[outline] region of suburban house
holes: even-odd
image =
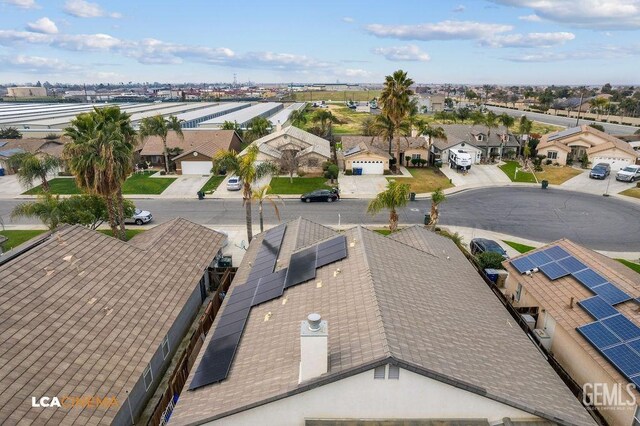
[[[640,275],[619,262],[564,239],[504,262],[508,275],[503,291],[516,309],[528,317],[535,336],[578,385],[582,386],[588,393],[622,391],[620,400],[616,398],[609,401],[595,398],[591,401],[608,423],[614,425],[637,425],[640,420],[640,410],[635,400],[640,401],[640,393],[636,388],[627,392],[628,384],[640,385],[640,341],[634,339],[640,338],[639,302],[636,298],[640,292]]]
[[[433,156],[431,162],[432,165],[439,160],[446,164],[450,150],[462,150],[470,154],[472,159],[473,163],[479,163],[482,159],[486,158],[488,153],[489,158],[500,158],[511,152],[516,153],[520,146],[518,139],[511,133],[505,133],[503,128],[492,129],[488,137],[486,127],[452,124],[454,125],[441,125],[447,137],[446,140],[438,139],[434,139],[431,149]]]
[[[171,424],[272,425],[331,425],[430,424],[509,425],[546,420],[554,424],[593,425],[591,417],[548,364],[455,244],[450,240],[415,225],[387,237],[359,226],[341,233],[301,218],[271,229],[257,236],[251,243],[171,416]]]
[[[233,130],[193,129],[183,129],[183,139],[177,133],[170,131],[167,138],[167,148],[172,149],[178,149],[182,152],[178,155],[170,156],[171,161],[175,161],[176,173],[181,174],[188,174],[209,175],[212,167],[212,158],[220,150],[234,150],[238,152],[241,150],[242,141],[239,135]],[[161,138],[157,136],[152,136],[144,139],[139,146],[139,152],[140,162],[146,163],[151,167],[164,168],[164,150]]]
[[[129,425],[134,423],[152,396],[205,299],[209,276],[206,269],[217,262],[226,237],[222,234],[180,218],[157,226],[124,242],[78,225],[64,227],[31,240],[0,257],[0,288],[2,293],[0,315],[0,388],[4,397],[0,408],[0,424],[98,424]],[[31,404],[52,397],[57,397],[62,407],[45,408]]]
[[[7,162],[11,156],[22,153],[28,152],[36,154],[46,154],[61,158],[65,141],[64,139],[52,139],[30,138],[26,138],[22,139],[0,139],[0,167],[5,167],[5,173],[10,174],[14,173],[15,171],[8,167]]]
[[[591,164],[606,163],[611,165],[612,170],[618,170],[630,164],[634,164],[638,161],[639,155],[629,143],[587,125],[575,127],[544,135],[537,147],[538,155],[545,155],[547,158],[566,166],[568,157],[577,162],[586,154]]]
[[[389,154],[389,140],[376,136],[343,136],[341,141],[342,143],[342,155],[340,159],[343,170],[353,170],[353,168],[358,168],[362,169],[362,174],[382,174],[390,169],[389,161],[395,153],[395,140],[391,144],[391,154]],[[406,159],[423,159],[428,160],[429,149],[428,146],[428,138],[421,136],[404,137],[404,136],[400,138],[400,159],[401,165],[406,166]]]
[[[629,134],[625,135],[612,135],[615,137],[626,142],[636,151],[640,151],[640,134],[635,134],[627,135]]]
[[[285,151],[294,151],[298,164],[298,169],[308,173],[315,174],[323,172],[323,163],[331,160],[331,155],[330,142],[320,137],[293,126],[282,127],[278,125],[275,132],[258,139],[252,143],[258,147],[259,153],[257,161],[271,161],[275,163],[279,163],[283,157]],[[239,155],[244,155],[245,150]]]

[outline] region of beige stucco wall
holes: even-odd
[[[428,161],[429,159],[429,151],[425,148],[412,148],[404,151],[404,157],[407,158],[411,158],[413,154],[420,154],[420,158]],[[406,164],[406,159],[405,162]]]
[[[504,404],[417,374],[406,370],[401,369],[399,379],[374,379],[374,374],[371,370],[326,385],[230,416],[208,424],[241,426],[246,425],[271,424],[285,426],[303,426],[306,419],[479,419],[488,419],[490,423],[500,423],[503,418],[507,417],[513,420],[535,420],[537,417]]]
[[[316,153],[310,153],[300,158],[299,165],[298,169],[300,169],[306,173],[322,173],[323,171],[322,167],[323,163],[327,161],[328,159],[321,155]],[[309,165],[310,161],[316,160],[318,165],[314,166]]]
[[[548,151],[556,151],[557,153],[557,159],[553,160],[553,161],[558,163],[561,165],[566,165],[566,163],[568,152],[553,146],[549,147],[547,147],[540,150],[538,152],[539,155],[544,155],[548,157]],[[577,161],[577,158],[573,160]]]
[[[375,154],[371,153],[364,153],[353,156],[348,157],[350,158],[344,160],[344,164],[345,170],[352,170],[352,161],[365,161],[369,160],[384,161],[384,170],[389,170],[389,162],[388,158]]]
[[[631,154],[616,148],[609,149],[594,153],[588,156],[590,162],[595,163],[594,159],[598,157],[605,158],[621,158],[629,161],[630,164],[635,164],[637,157]]]

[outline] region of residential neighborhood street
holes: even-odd
[[[541,190],[537,188],[513,187],[495,187],[465,191],[449,196],[441,206],[441,225],[446,225],[478,228],[542,242],[549,242],[565,237],[593,249],[615,251],[640,251],[640,239],[636,238],[640,230],[640,205],[614,198],[556,189]],[[244,225],[244,210],[240,199],[207,199],[203,200],[157,199],[147,199],[135,200],[136,206],[153,213],[155,225],[177,217],[183,217],[200,224],[219,226]],[[289,199],[280,207],[281,219],[285,221],[302,216],[316,222],[331,226],[354,224],[376,224],[382,226],[388,223],[388,213],[382,212],[375,217],[365,213],[368,200],[360,199],[342,200],[336,203],[302,203],[294,199]],[[430,205],[429,200],[418,200],[399,210],[400,225],[423,223],[424,215]],[[23,224],[39,224],[38,220],[9,221],[10,210],[21,200],[3,200],[0,204],[0,214],[6,225]],[[265,206],[265,224],[272,225],[278,222],[271,207]],[[257,207],[254,206],[254,225],[258,222]]]

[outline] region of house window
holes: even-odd
[[[145,391],[148,391],[153,381],[153,375],[151,367],[151,365],[150,365],[144,370],[143,375],[144,383],[145,387]]]
[[[308,158],[308,163],[307,163],[309,167],[317,167],[318,165],[318,159],[316,158],[310,158],[309,160]]]
[[[377,366],[374,370],[374,379],[384,379],[385,377],[386,364],[378,367]]]
[[[478,134],[477,136],[476,134],[476,139],[479,141],[483,141],[483,136],[482,134]]]
[[[164,339],[162,343],[162,349],[163,359],[166,359],[170,352],[170,347],[169,345],[168,334]]]
[[[554,160],[557,159],[557,155],[558,155],[557,151],[548,151],[547,154],[547,158],[550,159]]]
[[[516,290],[515,299],[518,303],[520,301],[522,290],[522,286],[519,282]]]
[[[389,379],[399,379],[399,375],[400,371],[399,367],[394,365],[389,365],[388,378]]]
[[[411,159],[414,160],[412,159],[417,159],[417,160],[421,159],[421,154],[417,153],[419,154],[411,154]]]

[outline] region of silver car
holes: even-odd
[[[616,180],[620,181],[633,182],[636,180],[640,180],[640,165],[629,165],[619,171],[616,175]]]
[[[141,225],[149,222],[153,219],[152,214],[148,211],[144,211],[136,208],[133,216],[130,217],[125,219],[125,223],[134,223],[137,225]]]
[[[227,190],[230,191],[237,191],[242,189],[243,183],[242,179],[240,177],[236,176],[231,176],[233,177],[230,177],[227,183]]]

